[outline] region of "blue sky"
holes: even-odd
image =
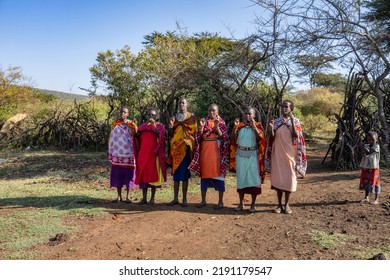
[[[88,88],[90,84],[90,76],[89,69],[95,62],[98,52],[109,50],[117,50],[129,45],[134,55],[143,48],[142,42],[144,36],[154,31],[163,32],[176,30],[176,22],[186,28],[190,34],[203,31],[216,32],[223,36],[230,36],[231,31],[236,38],[242,38],[251,33],[255,30],[254,18],[258,11],[259,7],[253,6],[249,0],[115,0],[100,1],[81,0],[0,0],[0,65],[4,71],[9,66],[22,66],[23,74],[31,78],[34,86],[39,88],[69,92],[80,94],[87,94],[78,87]]]

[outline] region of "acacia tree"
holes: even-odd
[[[368,128],[380,130],[381,142],[386,161],[390,162],[389,146],[390,142],[389,125],[386,120],[384,101],[384,96],[390,94],[381,88],[384,80],[390,73],[389,51],[382,38],[388,36],[385,28],[378,28],[378,21],[368,21],[364,16],[368,10],[362,5],[361,1],[353,0],[342,1],[338,0],[256,0],[252,1],[264,8],[276,19],[284,18],[284,23],[279,26],[278,33],[283,35],[286,51],[291,61],[298,55],[308,55],[313,54],[333,56],[339,60],[342,65],[349,68],[355,65],[356,69],[365,79],[377,101],[378,111],[379,127]]]
[[[128,105],[133,108],[137,108],[141,97],[139,89],[139,75],[135,68],[136,58],[131,52],[129,46],[126,46],[122,49],[114,51],[108,50],[105,52],[99,52],[97,56],[96,63],[89,69],[91,74],[91,83],[95,93],[97,88],[102,88],[107,93],[110,109],[107,120],[108,122],[115,108],[116,108],[122,105]]]
[[[309,77],[309,82],[311,89],[315,85],[315,81],[314,80],[316,75],[322,71],[326,69],[332,69],[334,68],[330,62],[334,60],[336,58],[329,56],[322,56],[324,55],[318,56],[306,54],[302,54],[304,55],[298,55],[296,58],[296,63],[298,64],[299,68],[300,75],[307,76]]]

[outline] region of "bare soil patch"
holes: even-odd
[[[292,195],[292,214],[277,214],[273,211],[276,206],[276,194],[271,190],[268,178],[263,187],[263,192],[258,198],[255,214],[246,211],[249,207],[249,202],[241,213],[233,210],[237,205],[238,197],[234,185],[228,188],[224,198],[225,207],[221,210],[214,210],[213,207],[217,201],[217,193],[213,190],[208,191],[208,205],[201,209],[194,207],[201,200],[199,195],[190,195],[188,207],[184,208],[179,205],[166,206],[167,201],[160,201],[158,192],[154,206],[99,201],[97,207],[106,207],[109,214],[102,217],[71,217],[66,220],[67,224],[75,226],[79,229],[69,233],[64,242],[48,242],[35,248],[41,252],[41,259],[73,259],[114,260],[127,259],[135,260],[206,259],[228,260],[243,259],[299,260],[344,259],[366,259],[385,250],[388,257],[390,249],[390,237],[389,178],[382,175],[382,192],[379,205],[362,204],[363,193],[358,190],[359,171],[333,172],[320,164],[324,154],[318,150],[310,150],[308,156],[309,165],[306,178],[298,181],[298,191]],[[314,231],[326,233],[331,237],[341,234],[348,238],[336,246],[325,246],[313,241],[312,235]]]

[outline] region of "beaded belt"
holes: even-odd
[[[243,150],[247,151],[251,150],[255,150],[258,148],[256,147],[245,147],[239,146],[237,147],[239,150]]]
[[[216,137],[211,137],[209,138],[203,138],[203,141],[215,141],[219,139]]]

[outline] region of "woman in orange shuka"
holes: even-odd
[[[195,155],[189,167],[189,169],[201,178],[201,194],[202,198],[201,203],[197,205],[198,209],[206,205],[206,193],[208,188],[212,187],[219,192],[219,199],[218,204],[214,207],[215,211],[223,208],[223,195],[225,191],[225,179],[227,159],[228,134],[226,125],[223,119],[219,115],[219,107],[215,104],[211,104],[208,109],[208,118],[201,118],[198,130],[196,134],[196,138]]]

